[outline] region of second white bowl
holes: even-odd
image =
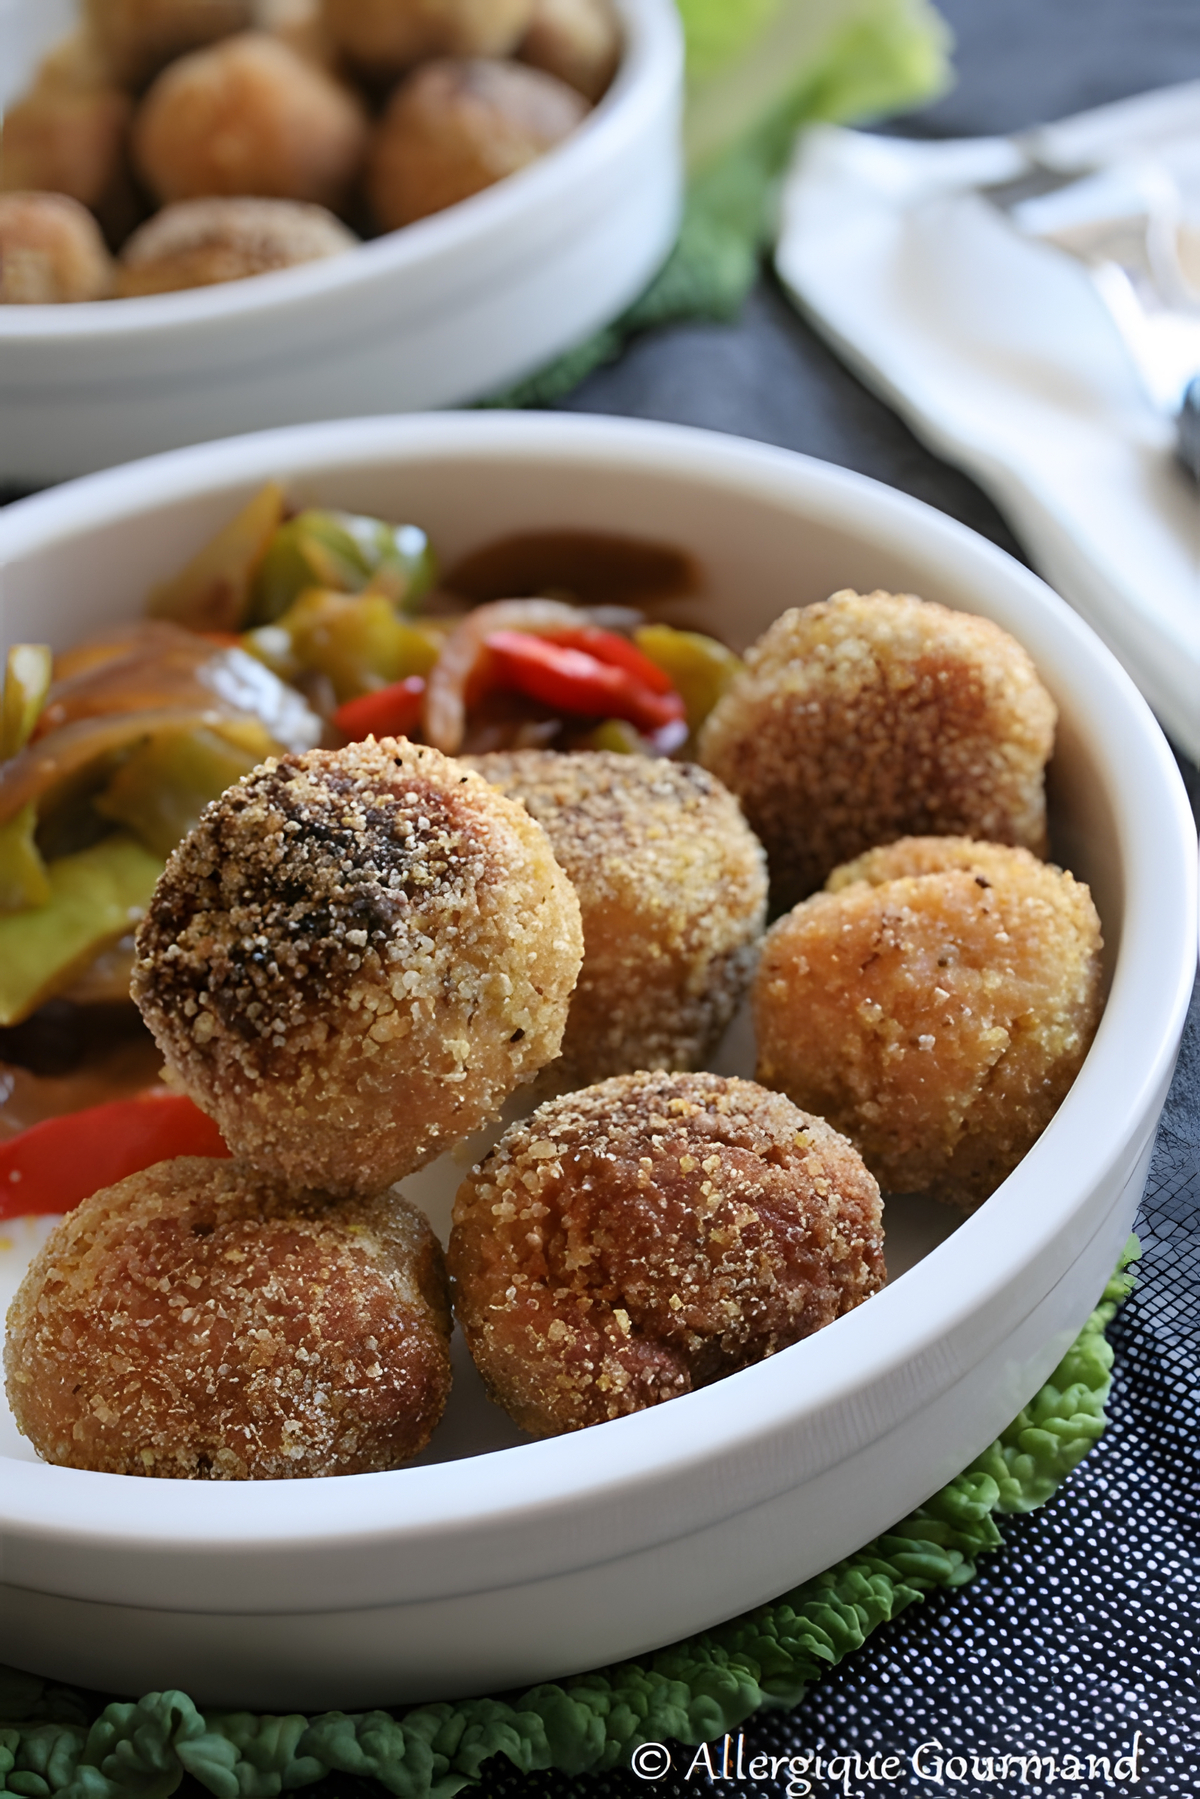
[[[607,95],[571,137],[539,162],[462,203],[336,258],[235,283],[118,302],[0,307],[0,479],[36,485],[181,445],[274,425],[459,404],[485,396],[532,372],[612,319],[640,292],[667,254],[678,226],[682,189],[680,134],[683,52],[679,20],[671,0],[616,0],[626,36],[623,63]],[[42,0],[0,0],[0,64],[5,85],[20,88],[24,62],[57,34],[65,8]]]

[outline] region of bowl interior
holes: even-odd
[[[1149,970],[1157,930],[1169,988],[1179,980],[1180,911],[1152,919],[1154,884],[1184,865],[1164,819],[1178,821],[1169,758],[1148,712],[1106,651],[1035,578],[968,532],[900,495],[825,465],[697,433],[622,423],[493,415],[362,421],[284,431],[183,452],[102,474],[25,503],[0,518],[3,642],[38,640],[61,648],[94,628],[138,614],[149,586],[177,569],[267,477],[282,478],[294,504],[324,503],[422,524],[445,561],[511,531],[572,526],[655,538],[690,550],[704,570],[701,590],[676,604],[679,619],[746,646],[786,607],[814,601],[841,587],[906,591],[996,619],[1026,645],[1060,705],[1060,729],[1052,773],[1054,855],[1091,885],[1102,917],[1110,970],[1121,975],[1096,1047],[1057,1119],[999,1195],[952,1235],[957,1215],[917,1198],[896,1202],[888,1212],[889,1293],[829,1328],[844,1346],[871,1343],[872,1308],[886,1310],[891,1341],[869,1352],[893,1361],[952,1317],[967,1315],[1069,1223],[1083,1186],[1120,1145],[1126,1110],[1115,1102],[1125,1052],[1160,1078],[1170,996],[1137,1011],[1127,993]],[[503,1450],[526,1442],[484,1398],[463,1356],[455,1399],[423,1462]],[[475,1141],[404,1185],[444,1231],[450,1197],[480,1145]],[[673,1403],[737,1432],[737,1388],[749,1401],[769,1364]],[[813,1404],[842,1377],[816,1337],[789,1349],[792,1393],[811,1376]],[[729,1073],[754,1071],[745,1019],[734,1024],[716,1065]],[[553,1457],[570,1458],[570,1441],[520,1448],[544,1478]],[[9,1283],[41,1230],[9,1230]],[[6,1413],[0,1421],[0,1454],[32,1460]],[[653,1438],[637,1429],[619,1435],[633,1456],[654,1457]],[[403,1483],[410,1470],[371,1479]],[[487,1512],[486,1482],[472,1503]],[[293,1482],[285,1487],[330,1487],[340,1483]],[[918,1279],[937,1263],[942,1281]],[[1138,868],[1139,847],[1156,867]],[[1137,935],[1125,932],[1132,903]]]
[[[597,449],[601,466],[588,471],[587,458],[497,453],[490,442],[473,450],[458,442],[417,458],[353,452],[354,427],[342,427],[336,464],[292,467],[280,443],[278,472],[296,506],[322,504],[418,522],[430,533],[444,564],[496,537],[520,531],[574,526],[656,539],[690,549],[704,573],[699,591],[676,602],[673,616],[745,649],[786,607],[806,605],[844,587],[912,591],[948,606],[993,617],[1024,642],[1041,668],[1054,635],[1044,605],[1017,603],[1022,587],[1017,566],[984,544],[913,503],[834,469],[791,459],[810,479],[809,516],[798,517],[793,493],[775,493],[755,470],[657,466],[648,481],[645,472]],[[4,568],[3,642],[39,639],[60,650],[87,630],[138,614],[150,587],[178,568],[267,477],[256,473],[219,475],[215,464],[202,490],[139,503],[130,484],[106,516],[92,518]],[[1118,939],[1123,899],[1115,824],[1102,782],[1089,767],[1085,696],[1044,670],[1061,712],[1050,782],[1054,854],[1092,887],[1103,920],[1110,964]],[[994,579],[983,583],[958,538],[982,553]],[[364,438],[378,439],[378,426],[364,421],[357,429]]]

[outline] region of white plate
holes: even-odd
[[[672,0],[616,0],[627,40],[622,66],[599,106],[554,153],[471,199],[339,257],[236,283],[126,301],[50,306],[0,306],[0,479],[36,484],[212,437],[301,421],[459,404],[500,390],[586,338],[637,296],[666,256],[677,228],[681,202],[682,35]],[[0,81],[11,95],[75,9],[57,0],[0,0]]]
[[[1195,960],[1195,837],[1178,772],[1151,714],[1109,652],[1041,582],[983,540],[909,498],[826,464],[704,433],[616,420],[496,414],[358,421],[279,432],[177,453],[46,493],[0,513],[0,562],[6,635],[66,643],[90,626],[126,616],[269,475],[285,480],[293,497],[420,521],[447,559],[506,531],[572,526],[652,536],[687,547],[703,561],[708,581],[689,612],[747,643],[782,609],[845,587],[905,589],[1000,621],[1027,646],[1062,710],[1051,788],[1055,853],[1092,886],[1103,921],[1112,983],[1105,1017],[1082,1073],[1044,1136],[995,1196],[942,1242],[947,1216],[911,1209],[901,1277],[861,1308],[761,1365],[659,1408],[553,1441],[518,1444],[466,1378],[423,1465],[378,1475],[260,1484],[160,1483],[47,1467],[18,1453],[0,1462],[5,1657],[59,1677],[131,1692],[178,1685],[205,1702],[294,1709],[367,1705],[514,1686],[646,1651],[771,1597],[886,1529],[972,1459],[1044,1381],[1095,1303],[1133,1221],[1185,1014]],[[459,1171],[450,1166],[409,1183],[412,1193],[449,1192]]]

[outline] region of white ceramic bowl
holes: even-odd
[[[1112,983],[1106,1013],[1086,1065],[1050,1127],[1002,1189],[950,1235],[951,1213],[897,1203],[889,1212],[889,1259],[908,1270],[861,1308],[763,1364],[664,1406],[553,1441],[520,1443],[465,1375],[423,1465],[377,1475],[259,1484],[160,1483],[43,1466],[10,1430],[0,1474],[5,1658],[60,1677],[128,1692],[177,1685],[206,1701],[277,1708],[351,1707],[514,1686],[646,1651],[771,1597],[883,1531],[972,1459],[1044,1381],[1095,1302],[1132,1224],[1179,1039],[1195,962],[1195,837],[1178,774],[1150,710],[1094,635],[1033,575],[946,517],[856,475],[768,448],[665,426],[560,416],[487,414],[362,421],[288,430],[175,453],[49,492],[0,513],[5,632],[65,643],[89,625],[135,613],[149,584],[170,572],[269,475],[286,480],[293,497],[419,520],[448,557],[514,529],[572,526],[643,534],[691,548],[708,572],[694,611],[745,643],[783,609],[847,585],[908,590],[998,620],[1028,647],[1062,710],[1051,784],[1056,854],[1092,885],[1105,927]],[[448,1159],[408,1187],[442,1208],[462,1169]]]
[[[481,398],[527,375],[616,316],[638,294],[667,254],[677,229],[681,199],[682,36],[672,0],[617,0],[627,40],[623,62],[611,89],[581,127],[551,155],[465,202],[337,258],[236,283],[118,302],[49,306],[0,306],[0,479],[33,485],[209,438],[281,424],[457,404]],[[19,91],[40,52],[60,34],[75,9],[61,0],[0,0],[0,97]]]

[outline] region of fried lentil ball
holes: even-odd
[[[133,128],[133,159],[147,186],[164,202],[209,195],[253,195],[306,201],[335,208],[344,201],[359,169],[368,136],[362,103],[341,83],[269,32],[245,32],[175,61],[154,81],[139,110]]]
[[[547,1103],[511,1130],[458,1190],[448,1258],[457,1315],[489,1392],[523,1428],[540,1437],[580,1428],[657,1404],[750,1365],[812,1333],[872,1295],[884,1282],[880,1192],[853,1147],[820,1120],[751,1082],[709,1074],[637,1073]]]
[[[113,86],[81,86],[65,83],[39,83],[5,110],[0,145],[0,191],[40,191],[64,194],[90,208],[100,207],[125,174],[125,144],[133,107],[128,95]]]
[[[236,1163],[196,1157],[163,1162],[92,1196],[59,1222],[31,1266],[9,1312],[5,1363],[10,1404],[19,1428],[50,1463],[105,1472],[172,1478],[265,1479],[369,1472],[395,1467],[424,1447],[444,1408],[450,1385],[450,1320],[441,1250],[425,1218],[395,1196],[336,1202],[320,1192],[295,1192]]]
[[[539,1092],[562,1092],[636,1069],[697,1069],[708,1059],[749,984],[766,906],[765,858],[734,800],[715,778],[695,765],[603,752],[567,754],[530,750],[487,754],[468,760],[486,779],[522,802],[543,827],[580,900],[585,959],[571,1005],[560,1058],[539,1075]]]
[[[0,194],[0,303],[31,304],[86,301],[107,298],[113,289],[114,267],[95,220],[82,205],[62,194],[17,193]]]
[[[784,613],[747,654],[747,667],[715,707],[702,731],[698,758],[734,791],[767,851],[773,909],[786,909],[821,885],[834,867],[870,848],[907,835],[963,835],[1045,851],[1044,768],[1052,749],[1057,710],[1024,649],[997,624],[906,595],[877,592],[864,596],[846,590],[821,603]]]
[[[582,951],[578,903],[543,831],[520,806],[441,753],[400,740],[367,740],[336,752],[315,751],[268,761],[212,803],[169,861],[139,931],[132,991],[175,1078],[216,1121],[233,1151],[264,1171],[335,1192],[375,1192],[422,1166],[497,1111],[504,1098],[557,1054]]]
[[[536,0],[533,18],[516,54],[520,60],[558,77],[594,103],[602,96],[614,76],[619,60],[621,44],[620,27],[609,0]]]
[[[87,28],[115,78],[129,87],[140,88],[174,58],[248,27],[254,12],[252,0],[85,0],[84,15]]]
[[[235,280],[345,253],[360,241],[325,208],[293,201],[224,196],[179,202],[164,209],[134,233],[122,249],[117,290],[124,297],[173,291]]]
[[[968,1209],[983,1201],[1015,1167],[1050,1121],[1083,1062],[1099,1019],[1101,927],[1087,886],[1022,849],[955,838],[909,838],[876,850],[834,872],[825,891],[801,904],[767,933],[755,989],[759,1079],[827,1118],[855,1142],[885,1191],[923,1190]]]
[[[514,50],[533,17],[534,0],[321,0],[326,31],[349,60],[366,75],[391,78],[422,60],[437,56],[504,57]]]
[[[578,93],[552,76],[516,63],[441,60],[424,64],[398,87],[378,127],[368,159],[367,190],[375,216],[383,229],[394,229],[461,201],[528,165],[565,138],[582,120],[588,106]]]

